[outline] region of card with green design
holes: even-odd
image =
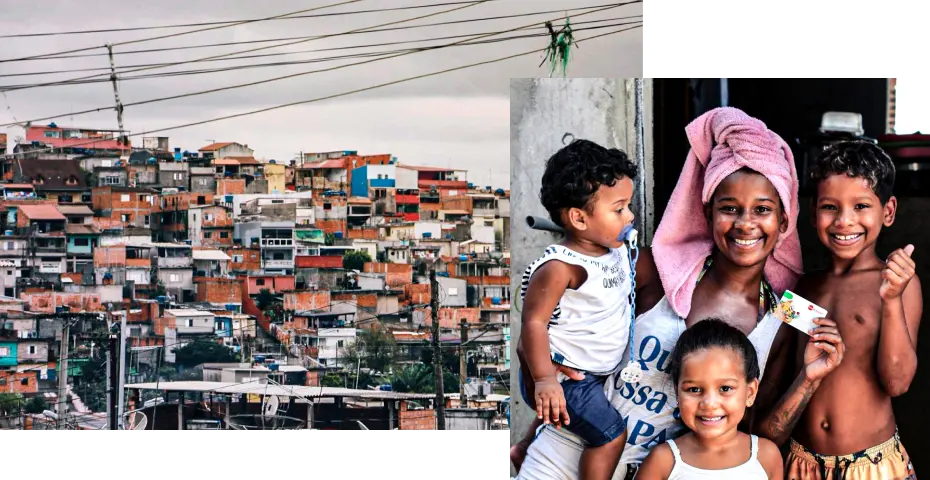
[[[826,310],[819,306],[790,291],[786,290],[783,295],[775,314],[784,322],[809,335],[810,335],[810,330],[818,326],[812,321],[816,318],[825,318],[827,314]]]

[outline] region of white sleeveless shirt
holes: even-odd
[[[685,320],[676,314],[664,296],[657,305],[636,319],[635,332],[634,358],[643,371],[642,379],[638,384],[630,385],[619,379],[619,372],[605,383],[605,391],[611,403],[621,414],[625,420],[627,428],[627,443],[619,463],[641,463],[653,447],[683,434],[687,429],[680,420],[676,389],[668,372],[671,351],[686,328]],[[774,338],[782,322],[769,311],[747,337],[756,349],[760,368],[760,380],[765,367]],[[625,352],[624,358],[628,358],[629,352]]]
[[[576,252],[564,246],[555,244],[546,248],[544,255],[528,266],[522,278],[521,298],[525,296],[531,277],[539,267],[552,259],[584,268],[588,277],[578,289],[567,289],[554,310],[549,322],[548,331],[551,355],[556,362],[572,368],[596,374],[609,374],[615,372],[622,361],[629,340],[631,287],[629,251],[625,244],[621,248],[611,249],[604,256],[594,257]]]
[[[768,480],[768,475],[758,458],[758,439],[757,435],[751,435],[751,455],[748,461],[736,467],[718,470],[706,470],[689,465],[682,460],[680,452],[673,439],[668,442],[674,456],[675,463],[673,468],[667,480],[682,480],[705,479],[726,480],[730,479],[737,480]]]

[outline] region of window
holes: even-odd
[[[448,290],[448,294],[451,295],[457,295],[457,288],[449,288]]]
[[[204,205],[205,203],[205,196],[198,196],[197,200],[197,204],[200,205]]]
[[[337,343],[337,348],[343,348],[344,346],[344,341],[342,340],[338,340]]]
[[[26,386],[28,386],[28,381],[29,381],[28,377],[21,379],[21,385]]]
[[[260,278],[261,279],[256,279],[256,285],[259,286],[264,286],[265,284],[265,280]]]
[[[31,355],[35,355],[37,352],[37,348],[35,345],[32,345],[28,346],[28,354]]]
[[[205,237],[203,238],[212,238],[212,232],[204,232],[203,236]]]
[[[78,182],[77,178],[74,176],[72,175],[67,178],[65,183],[68,185],[76,185]]]
[[[205,179],[199,179],[199,185],[202,186],[206,186],[207,184],[207,180]]]
[[[10,356],[10,352],[9,347],[0,347],[0,357]]]
[[[183,178],[182,173],[175,173],[173,177],[174,180],[182,180]]]
[[[271,203],[274,204],[283,204],[284,202],[284,200],[272,200]]]
[[[144,224],[147,228],[150,224],[150,216],[146,215],[145,217],[144,215]]]
[[[102,160],[101,162],[101,166],[106,167],[111,167],[112,165],[112,160],[108,160],[108,159],[106,160]]]
[[[121,221],[124,222],[129,222],[130,220],[130,215],[126,214],[122,214],[121,217]]]
[[[209,214],[204,214],[204,217],[203,217],[205,221],[211,221],[213,217],[213,215],[208,213]]]
[[[120,178],[117,176],[107,176],[101,178],[101,183],[104,185],[116,185],[120,183]]]
[[[46,130],[44,133],[44,137],[47,138],[60,138],[60,133],[59,131],[51,130]]]
[[[142,201],[149,203],[151,203],[152,197],[151,195],[144,195],[146,196],[141,196]]]
[[[221,238],[225,239],[229,237],[229,233],[225,231],[221,232],[220,233],[220,238]]]
[[[128,194],[121,194],[121,196],[120,201],[125,202],[129,202],[130,200],[130,195]]]
[[[232,257],[232,261],[236,263],[241,263],[243,260],[243,256],[241,255],[233,255]]]
[[[6,242],[6,245],[5,250],[14,250],[15,248],[15,243],[13,242]]]
[[[13,271],[11,270],[7,270],[7,274],[8,276],[12,276],[13,275]]]
[[[177,282],[180,281],[180,276],[177,274],[170,274],[169,277],[169,281],[173,282]]]
[[[324,202],[323,206],[324,210],[331,210],[332,207],[331,203],[327,202]]]
[[[44,182],[44,178],[42,175],[38,175],[33,179],[33,183],[38,184],[43,184]]]
[[[75,238],[74,240],[74,244],[75,246],[86,247],[90,245],[90,243],[89,239],[85,238]]]
[[[192,319],[188,319],[187,322],[187,326],[189,327],[193,327],[194,325],[194,320]]]
[[[195,212],[193,215],[193,221],[195,221],[196,223],[197,219],[197,215]]]

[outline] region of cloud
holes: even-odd
[[[403,161],[471,169],[469,178],[482,185],[491,177],[495,186],[504,186],[509,180],[509,78],[548,75],[539,66],[541,53],[320,102],[158,134],[170,137],[172,145],[195,151],[210,139],[248,143],[261,158],[290,159],[298,152],[352,149],[364,153],[392,153]],[[136,132],[208,119],[337,93],[544,47],[545,37],[475,46],[448,48],[250,87],[129,108],[124,112],[125,127]],[[173,0],[129,5],[119,0],[101,0],[91,10],[73,2],[46,2],[41,9],[21,2],[5,5],[0,30],[6,34],[256,18],[308,8],[307,3],[294,0],[276,1],[272,12],[265,2],[244,2],[229,10],[229,2],[214,0],[193,2]],[[262,22],[160,40],[115,47],[117,65],[174,62],[269,45],[255,44],[120,56],[127,50],[323,34],[351,30],[453,8],[447,7],[335,17]],[[66,112],[113,105],[112,86],[108,83],[11,91],[0,102],[0,123]],[[332,66],[338,61],[168,78],[120,82],[121,100],[125,103],[221,87]],[[571,77],[634,76],[642,73],[642,29],[581,43],[574,53],[568,70]],[[252,54],[325,48],[505,30],[558,16],[554,14],[329,38]],[[186,29],[6,39],[0,45],[0,58],[18,57],[150,37]],[[411,23],[424,23],[563,9],[564,0],[510,0],[493,2]],[[108,67],[106,56],[75,59],[0,63],[0,73]],[[283,61],[405,47],[403,45],[185,65],[143,73]],[[117,116],[112,111],[55,119],[60,124],[115,129]],[[574,18],[572,23],[641,14],[641,5],[634,5]],[[0,84],[54,81],[98,72],[71,72],[56,76],[0,78]],[[318,12],[332,12],[395,7],[404,3],[369,0]],[[608,32],[604,29],[576,32],[577,38]],[[589,0],[584,5],[607,3]]]

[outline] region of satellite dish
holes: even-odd
[[[265,396],[262,403],[262,415],[267,417],[274,416],[277,412],[279,405],[279,401],[277,396],[271,395],[273,396]]]
[[[147,423],[147,418],[145,414],[140,411],[133,411],[128,414],[126,420],[126,429],[131,430],[145,430]]]

